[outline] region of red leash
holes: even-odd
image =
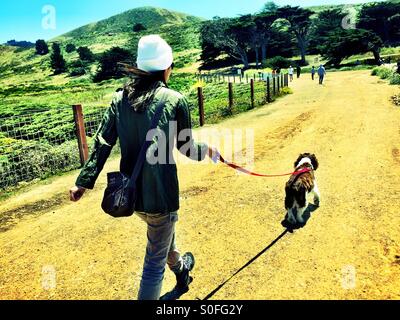
[[[263,177],[281,177],[285,176],[298,175],[308,172],[312,171],[311,170],[306,168],[299,171],[297,171],[290,173],[274,175],[267,175],[255,173],[248,170],[235,164],[227,162],[220,154],[219,156],[219,160],[223,163],[234,169],[238,171],[252,176]]]

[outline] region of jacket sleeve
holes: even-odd
[[[178,103],[176,116],[177,124],[177,147],[180,152],[187,157],[195,161],[203,161],[207,154],[208,150],[208,146],[203,143],[197,143],[193,140],[192,133],[192,128],[191,117],[189,107],[186,98],[182,97]]]
[[[103,169],[106,161],[110,155],[112,149],[117,142],[118,136],[116,126],[116,99],[114,98],[110,108],[108,108],[104,115],[100,125],[95,136],[93,150],[88,160],[84,166],[76,182],[76,186],[83,187],[87,189],[93,189],[96,181],[99,175]]]

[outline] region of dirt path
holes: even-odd
[[[215,295],[215,299],[400,299],[400,110],[392,105],[388,98],[399,89],[370,76],[368,71],[329,73],[325,87],[320,87],[305,76],[292,84],[295,93],[273,104],[224,122],[218,128],[255,128],[256,170],[262,172],[287,172],[298,154],[309,150],[316,153],[320,161],[317,177],[322,197],[322,206],[313,215],[306,228],[286,236]],[[103,173],[95,191],[91,192],[78,204],[69,204],[64,193],[74,181],[76,172],[0,203],[0,216],[3,222],[0,237],[0,298],[41,299],[135,299],[139,285],[145,242],[145,227],[137,218],[115,221],[100,212],[99,205],[106,179]],[[177,227],[179,247],[196,253],[197,261],[192,289],[184,298],[189,299],[202,298],[275,239],[283,230],[280,224],[284,214],[283,206],[285,178],[265,179],[239,175],[222,165],[202,165],[193,170],[193,165],[179,165],[182,195],[180,222]],[[45,290],[49,283],[43,275],[49,268],[56,271],[56,288]],[[164,291],[174,286],[173,276],[167,271]],[[118,168],[118,160],[112,160],[104,172]],[[349,272],[355,272],[355,282],[347,281]],[[22,209],[24,218],[16,216]]]

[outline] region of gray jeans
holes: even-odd
[[[178,220],[178,212],[158,215],[135,212],[143,221],[147,223],[147,236],[148,240],[140,288],[138,296],[138,300],[159,300],[162,286],[162,282],[164,278],[165,267],[167,263],[171,271],[177,273],[181,270],[183,263],[181,256],[176,247],[175,240],[175,224]]]

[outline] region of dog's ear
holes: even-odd
[[[294,164],[294,168],[298,168],[297,167],[301,161],[304,157],[304,154],[300,154],[298,158],[295,162]]]
[[[319,166],[319,163],[315,155],[316,154],[312,154],[308,157],[311,159],[312,165],[315,171],[316,170],[317,170]]]

